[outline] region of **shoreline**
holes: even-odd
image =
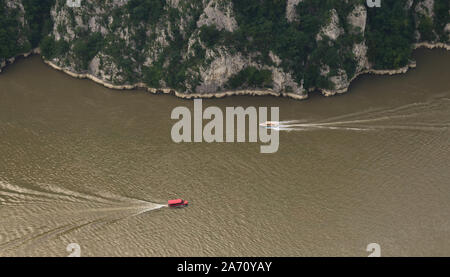
[[[323,95],[327,97],[336,95],[337,94],[342,94],[348,92],[351,83],[360,76],[367,74],[378,75],[389,75],[389,76],[407,73],[409,70],[417,67],[417,65],[415,61],[409,61],[411,62],[407,65],[403,67],[397,69],[387,70],[367,69],[360,72],[356,74],[355,75],[354,77],[350,79],[349,84],[347,87],[339,90],[334,90],[318,89]]]
[[[237,96],[241,95],[254,96],[268,96],[285,97],[297,100],[303,100],[308,98],[308,94],[302,94],[304,95],[286,92],[278,92],[271,90],[251,89],[205,93],[183,93],[174,89],[166,88],[152,88],[141,82],[131,85],[115,85],[101,79],[89,73],[76,73],[61,67],[41,57],[43,61],[53,69],[63,72],[72,77],[80,79],[88,79],[107,88],[118,90],[124,90],[143,89],[151,93],[156,94],[160,93],[167,94],[172,94],[182,99],[205,98],[223,98],[229,96]],[[385,70],[367,69],[360,72],[350,79],[349,84],[350,85],[345,88],[338,90],[317,89],[323,95],[327,97],[348,92],[351,83],[357,78],[362,75],[368,74],[381,75],[394,75],[407,73],[412,68],[418,67],[415,61],[411,61],[409,64],[401,68],[389,70]],[[6,66],[15,62],[17,58],[21,57],[25,58],[33,54],[40,54],[40,48],[35,48],[30,51],[5,60],[0,65],[0,74]],[[443,43],[436,43],[423,42],[414,44],[413,50],[421,48],[432,49],[439,48],[447,50],[450,50],[450,45]],[[316,89],[312,89],[307,92],[313,92]]]
[[[352,78],[351,78],[349,82],[349,86],[343,89],[338,90],[334,90],[318,89],[322,94],[327,97],[336,95],[337,94],[342,94],[348,92],[351,83],[360,76],[365,74],[382,75],[390,75],[404,74],[408,72],[409,70],[417,67],[416,61],[410,61],[409,65],[396,69],[387,70],[367,69],[362,71],[358,73]],[[415,43],[413,47],[413,51],[422,48],[430,49],[434,49],[438,48],[441,49],[450,50],[450,45],[443,43],[436,43],[422,42],[420,43]]]
[[[12,64],[19,58],[26,58],[34,54],[40,54],[40,49],[38,48],[34,48],[28,52],[22,53],[10,58],[5,59],[5,60],[0,63],[0,73],[1,73],[3,69],[7,67],[8,65]]]
[[[91,74],[87,73],[76,73],[61,67],[48,60],[42,60],[49,66],[56,70],[61,71],[75,78],[82,79],[89,79],[99,84],[111,89],[122,90],[144,89],[148,92],[155,94],[161,93],[166,94],[172,94],[180,98],[186,99],[201,98],[223,98],[229,96],[245,95],[252,96],[274,96],[279,97],[281,96],[301,100],[305,99],[309,96],[305,95],[300,95],[292,93],[281,92],[279,93],[272,90],[248,89],[243,90],[227,91],[222,91],[211,93],[183,93],[178,91],[174,89],[166,88],[155,88],[149,87],[143,83],[138,83],[131,85],[115,85],[105,81]]]

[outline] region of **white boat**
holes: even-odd
[[[279,126],[279,122],[277,121],[267,121],[263,123],[258,124],[262,127],[270,128],[273,127],[277,127]]]

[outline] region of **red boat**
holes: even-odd
[[[182,199],[176,199],[172,200],[169,200],[168,202],[168,206],[171,207],[184,207],[188,205],[188,201],[186,201]]]

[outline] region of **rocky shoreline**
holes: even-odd
[[[28,52],[17,55],[16,56],[5,60],[0,63],[0,73],[2,72],[3,68],[4,68],[8,65],[14,63],[16,60],[17,59],[21,57],[27,58],[29,56],[33,54],[40,54],[40,50],[39,48],[35,48]]]
[[[281,97],[279,96],[300,100],[307,99],[308,95],[303,93],[303,95],[285,92],[278,92],[271,90],[261,90],[255,89],[239,90],[208,93],[184,93],[168,88],[153,88],[149,87],[143,83],[139,83],[131,85],[114,85],[88,73],[77,73],[58,66],[50,61],[43,59],[44,62],[54,69],[65,73],[72,77],[82,79],[89,79],[108,88],[113,89],[121,90],[144,89],[151,93],[155,93],[172,94],[180,98],[188,99],[199,98],[221,98],[229,96],[245,95],[252,96],[268,96],[266,95]],[[350,83],[358,77],[365,74],[386,75],[393,75],[406,73],[408,70],[417,66],[415,61],[411,61],[407,66],[398,69],[388,70],[380,70],[370,69],[359,72],[348,82]],[[422,42],[414,45],[414,49],[423,48],[431,49],[440,48],[450,50],[450,45],[443,43],[434,43]],[[6,60],[0,64],[0,71],[9,64],[13,63],[18,57],[27,57],[33,54],[40,54],[39,47],[31,51]],[[344,93],[348,91],[349,87],[339,90],[335,90],[317,89],[325,96],[331,96]],[[314,91],[313,89],[308,92]]]
[[[361,75],[369,74],[378,75],[392,75],[403,74],[407,72],[408,72],[408,70],[412,68],[416,68],[417,66],[415,61],[409,61],[411,62],[407,65],[403,67],[397,69],[389,70],[382,70],[370,69],[362,71],[356,74],[349,82],[349,84],[350,84]],[[346,87],[346,88],[339,90],[333,90],[319,89],[324,96],[333,96],[333,95],[346,93],[350,87]]]
[[[397,69],[387,70],[382,70],[370,69],[364,70],[356,74],[349,82],[350,85],[354,80],[360,76],[365,74],[384,75],[394,75],[407,73],[411,68],[416,68],[417,66],[416,61],[411,61],[408,65]],[[440,48],[447,50],[450,50],[450,45],[443,43],[434,43],[423,42],[414,44],[414,50],[421,48],[433,49]],[[340,90],[333,90],[319,89],[324,96],[332,96],[338,94],[346,93],[350,87],[345,88]]]
[[[300,95],[292,93],[279,93],[272,90],[240,90],[219,92],[209,93],[183,93],[170,88],[152,88],[143,83],[138,83],[131,85],[115,85],[105,81],[95,76],[88,73],[76,73],[63,68],[47,60],[43,61],[54,69],[61,71],[73,77],[81,79],[89,79],[108,88],[113,89],[121,90],[144,89],[149,92],[155,94],[159,93],[168,94],[172,94],[178,97],[186,99],[201,98],[222,98],[228,96],[240,95],[261,96],[265,96],[269,95],[274,96],[281,96],[288,97],[299,100],[307,98],[307,95]]]

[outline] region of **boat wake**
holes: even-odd
[[[326,130],[363,131],[390,130],[408,130],[431,131],[445,131],[450,129],[450,120],[443,122],[434,122],[433,118],[450,118],[450,99],[446,97],[442,97],[431,101],[415,103],[393,108],[373,109],[341,115],[323,120],[297,120],[281,121],[275,126],[269,128],[280,131],[303,131]],[[441,113],[441,117],[436,115]]]
[[[155,203],[139,199],[108,193],[94,193],[80,192],[48,184],[23,184],[19,185],[0,180],[0,253],[6,253],[19,247],[26,247],[40,242],[44,243],[50,239],[58,238],[77,233],[83,228],[83,232],[94,232],[100,228],[106,228],[113,223],[148,212],[158,210],[168,206],[163,204]]]

